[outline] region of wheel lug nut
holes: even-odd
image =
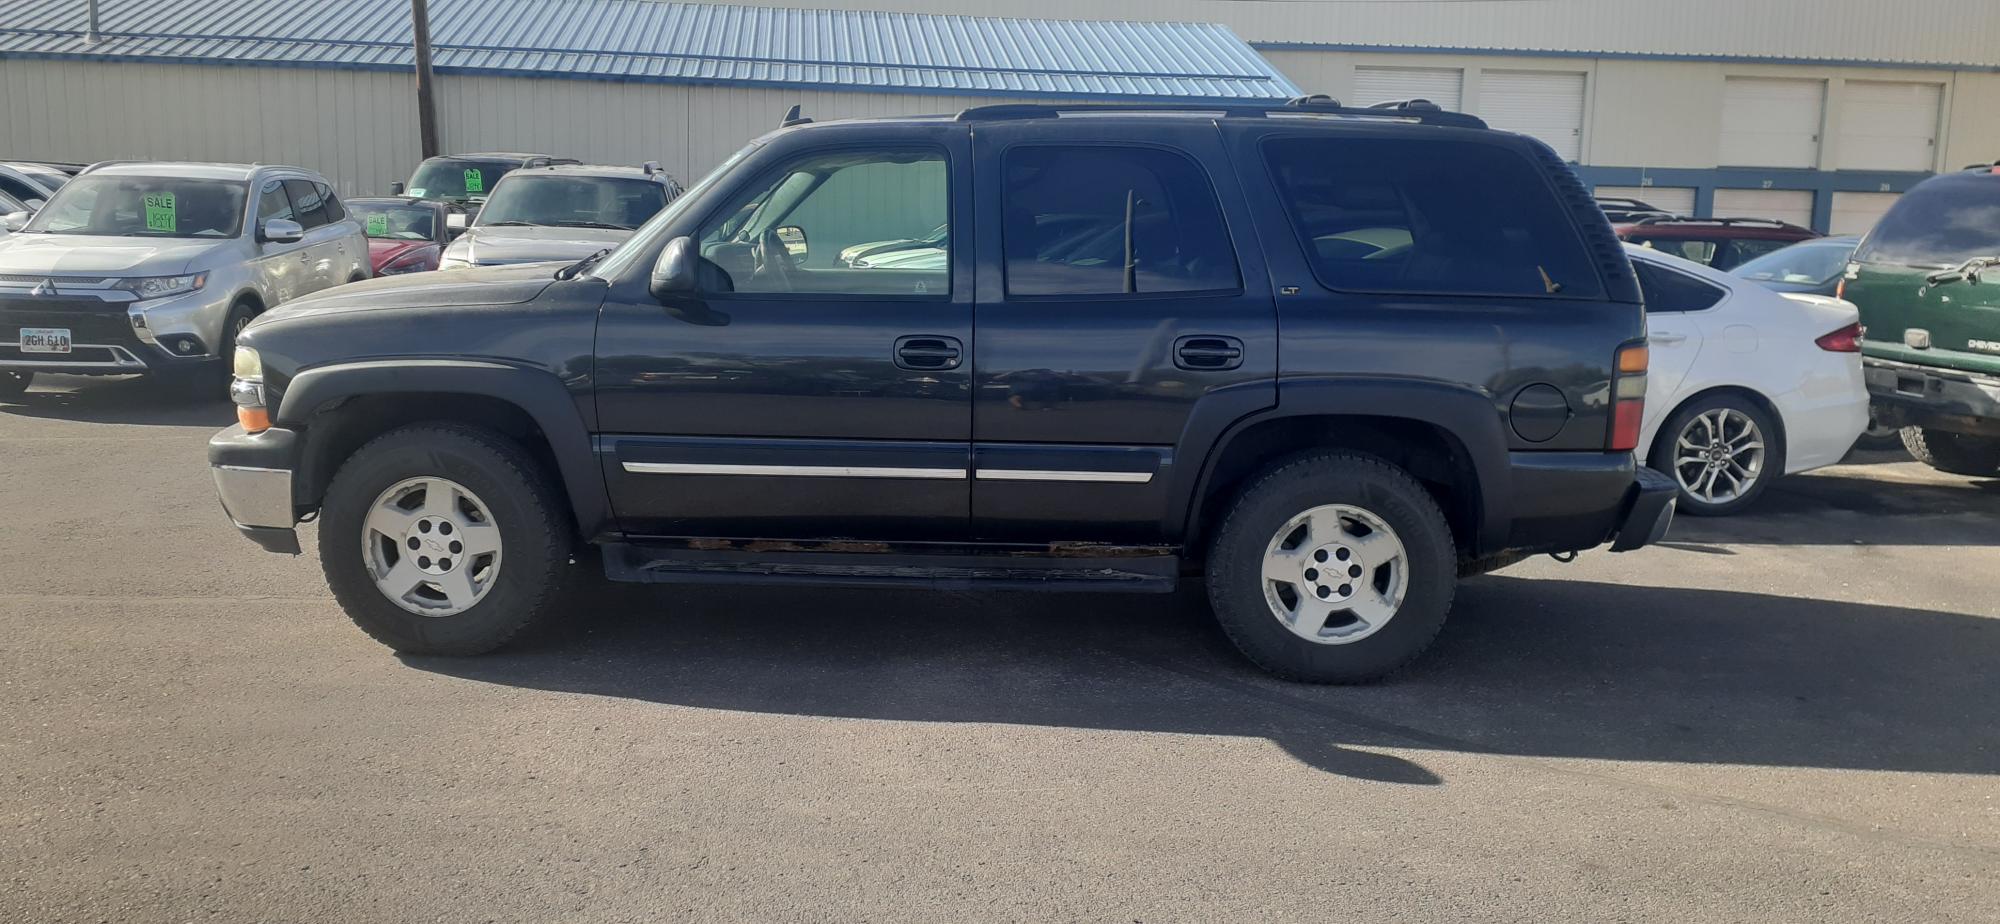
[[[1315,551],[1313,555],[1315,561],[1324,562],[1328,560],[1328,553],[1323,549]]]
[[[449,551],[455,554],[462,552],[462,544],[458,541],[454,540],[449,545]]]
[[[1317,569],[1309,569],[1304,572],[1305,579],[1309,581],[1316,581],[1319,577],[1319,573]]]
[[[1349,577],[1357,577],[1361,576],[1363,569],[1358,565],[1351,565],[1348,570]]]
[[[431,560],[427,557],[420,556],[418,559],[418,567],[427,569],[431,567]]]
[[[1339,560],[1344,561],[1348,560],[1351,556],[1351,551],[1345,548],[1342,548],[1337,551],[1336,556]]]
[[[1343,597],[1352,593],[1352,586],[1348,584],[1344,584],[1339,587],[1338,592]]]
[[[1324,598],[1328,597],[1331,592],[1329,588],[1324,586],[1318,587],[1316,592],[1319,597]]]
[[[421,520],[418,524],[418,530],[421,532],[427,533],[431,531],[432,525],[429,520]]]
[[[416,537],[413,536],[408,538],[407,543],[408,547],[413,550],[419,549],[421,546],[420,540]]]
[[[447,558],[448,559],[440,559],[438,564],[439,570],[450,570],[452,566],[451,560]]]
[[[439,534],[449,535],[453,530],[452,525],[448,522],[441,522],[438,527]]]

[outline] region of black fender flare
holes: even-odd
[[[1204,525],[1198,522],[1202,500],[1208,496],[1216,464],[1223,458],[1233,440],[1255,426],[1282,418],[1338,415],[1401,418],[1434,425],[1454,437],[1464,451],[1476,481],[1479,528],[1474,548],[1497,548],[1505,543],[1511,524],[1511,464],[1506,425],[1491,396],[1471,387],[1431,380],[1386,378],[1371,376],[1320,376],[1280,379],[1276,405],[1235,418],[1214,438],[1193,478],[1177,486],[1176,507],[1185,517],[1170,534],[1191,536]]]
[[[518,408],[532,420],[547,439],[581,536],[588,538],[602,531],[611,521],[607,489],[593,452],[588,423],[566,384],[551,371],[492,360],[456,359],[398,359],[358,361],[309,368],[297,374],[285,387],[273,419],[278,426],[297,426],[319,409],[339,399],[371,395],[419,392],[468,395],[498,399]]]

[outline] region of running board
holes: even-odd
[[[834,541],[800,542],[767,540],[679,539],[602,545],[605,576],[612,581],[647,583],[779,583],[956,590],[995,589],[1167,593],[1175,590],[1181,562],[1173,547],[1080,544],[1028,545],[979,545]]]

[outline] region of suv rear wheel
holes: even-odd
[[[1968,435],[1926,428],[1908,427],[1901,431],[1902,443],[1914,458],[1935,469],[1947,473],[1974,476],[1992,476],[2000,473],[2000,439]]]
[[[1207,579],[1211,604],[1223,629],[1250,661],[1283,678],[1319,683],[1358,683],[1377,679],[1410,662],[1430,644],[1442,626],[1456,589],[1456,552],[1449,526],[1431,494],[1406,472],[1374,456],[1328,450],[1278,464],[1253,479],[1226,516],[1207,559]]]
[[[354,622],[379,641],[404,654],[471,655],[498,649],[546,616],[547,606],[559,588],[570,550],[570,532],[553,488],[534,460],[518,446],[495,433],[471,427],[437,424],[407,426],[374,439],[347,459],[333,478],[322,504],[318,543],[322,567],[335,597]]]

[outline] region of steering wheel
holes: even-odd
[[[793,292],[792,272],[794,267],[789,251],[774,229],[767,229],[759,235],[752,248],[753,278],[764,282],[771,287],[767,291]]]

